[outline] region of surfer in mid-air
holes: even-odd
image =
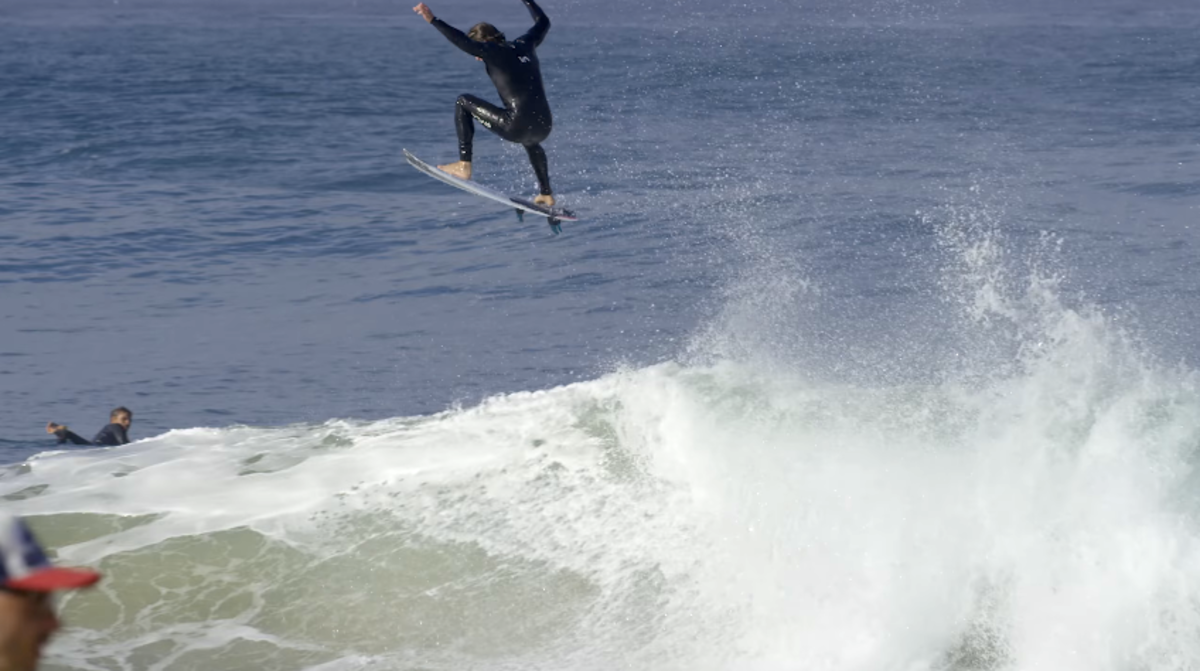
[[[468,93],[457,98],[455,119],[458,139],[459,161],[438,166],[442,171],[468,181],[472,174],[472,147],[474,132],[473,118],[505,140],[523,145],[535,170],[540,192],[533,202],[548,207],[554,206],[546,156],[541,144],[549,135],[552,125],[551,112],[546,98],[536,51],[550,27],[550,21],[534,0],[523,0],[535,22],[534,27],[511,43],[493,24],[478,23],[465,33],[436,18],[424,2],[413,9],[458,48],[484,62],[487,70],[504,104],[503,109]]]

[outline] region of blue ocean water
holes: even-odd
[[[461,92],[496,99],[486,74],[401,2],[9,2],[0,8],[0,346],[0,494],[69,559],[103,567],[103,588],[64,602],[70,627],[52,648],[51,668],[1168,669],[1200,664],[1195,604],[1200,602],[1200,522],[1193,475],[1200,420],[1196,383],[1200,282],[1200,10],[1185,2],[1006,4],[854,1],[849,3],[544,1],[554,26],[539,53],[556,123],[546,146],[557,198],[583,218],[561,233],[430,180],[404,164],[402,147],[434,163],[454,159],[453,102]],[[506,191],[532,195],[536,185],[522,149],[477,132],[475,179]],[[60,451],[42,427],[53,419],[90,436],[118,404],[134,410],[134,446]],[[485,19],[516,36],[530,23],[520,2],[437,1],[433,13],[462,28]]]

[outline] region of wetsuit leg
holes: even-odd
[[[506,141],[522,144],[525,148],[538,180],[540,192],[545,195],[552,195],[548,171],[548,164],[545,153],[539,144],[549,133],[549,126],[536,125],[531,127],[528,123],[518,124],[508,111],[469,94],[464,94],[458,98],[456,106],[456,126],[459,142],[459,160],[468,162],[472,161],[474,127],[471,119],[477,120],[487,128]]]
[[[510,139],[511,119],[505,110],[472,95],[464,94],[457,99],[456,108],[456,128],[458,136],[460,161],[470,162],[472,158],[474,128],[472,118],[476,119],[487,128],[505,139]]]
[[[524,145],[535,172],[541,195],[552,195],[548,171],[548,164],[545,152],[539,143]]]

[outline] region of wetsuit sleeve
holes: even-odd
[[[67,429],[60,429],[54,434],[58,440],[58,443],[61,444],[69,442],[76,445],[92,445],[91,442],[79,436],[73,432]]]
[[[543,40],[550,27],[550,20],[543,10],[538,6],[534,0],[523,0],[526,6],[535,22],[535,25],[519,39],[535,46],[539,46]]]
[[[475,41],[469,38],[466,34],[435,17],[431,24],[454,45],[463,51],[473,56],[480,57],[484,57],[486,48],[484,44]]]

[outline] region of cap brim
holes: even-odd
[[[41,570],[22,578],[9,580],[4,583],[5,587],[19,590],[45,592],[81,588],[93,585],[101,578],[101,574],[93,570],[56,567]]]

